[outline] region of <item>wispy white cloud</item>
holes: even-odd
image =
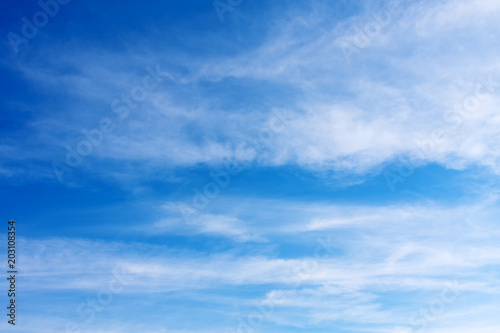
[[[192,208],[183,197],[185,187],[167,195],[146,195],[151,177],[177,183],[186,180],[175,168],[216,166],[231,160],[261,167],[294,167],[319,173],[333,171],[357,176],[352,182],[359,182],[400,158],[417,153],[416,166],[434,163],[456,170],[478,167],[490,177],[500,174],[500,96],[500,63],[498,56],[499,2],[450,0],[399,2],[400,8],[373,37],[363,32],[387,6],[364,1],[355,15],[332,21],[330,5],[312,1],[307,8],[291,7],[266,25],[266,33],[245,49],[205,54],[183,53],[151,37],[116,52],[74,42],[43,49],[28,61],[7,66],[53,100],[41,105],[18,104],[19,108],[31,116],[0,143],[1,177],[51,177],[50,162],[65,160],[67,146],[73,147],[84,138],[82,130],[96,128],[103,118],[112,118],[116,126],[78,167],[84,172],[129,185],[140,199],[155,197],[144,219],[106,226],[135,241],[52,237],[47,239],[21,238],[19,243],[23,290],[32,301],[51,295],[55,299],[46,319],[27,311],[26,320],[32,327],[63,326],[70,310],[73,315],[81,302],[105,289],[118,271],[124,271],[127,282],[119,300],[106,309],[118,317],[116,321],[98,321],[81,332],[234,332],[233,317],[249,314],[253,305],[273,304],[274,310],[264,321],[278,330],[347,328],[351,331],[410,333],[419,329],[412,316],[427,310],[451,283],[459,289],[460,297],[447,303],[443,313],[426,319],[428,333],[469,332],[489,333],[498,331],[500,248],[498,190],[488,187],[471,189],[462,203],[426,200],[398,203],[368,203],[362,196],[356,203],[324,201],[319,193],[312,193],[308,201],[243,197],[247,184],[234,191],[234,197],[218,196],[203,211]],[[165,299],[185,304],[174,311],[180,317],[192,317],[193,304],[201,304],[209,315],[226,321],[215,330],[211,326],[163,329],[137,315],[162,316],[168,312]],[[148,68],[158,68],[163,81],[122,120],[112,107],[117,99],[126,106],[126,97],[149,73]],[[271,126],[275,110],[283,110],[282,129],[262,141],[261,129]],[[185,43],[224,44],[230,44],[209,32],[200,37],[191,37]],[[357,49],[347,60],[343,48],[347,42]],[[196,239],[193,248],[182,248],[181,241]],[[229,309],[234,302],[241,306],[242,313]],[[368,38],[367,44],[355,45],[357,38]],[[147,313],[152,304],[161,308],[153,314]],[[274,180],[264,179],[260,185],[269,186]]]
[[[300,13],[289,11],[283,20],[269,28],[269,34],[259,46],[236,55],[198,58],[192,55],[177,56],[173,51],[167,65],[159,49],[149,48],[143,56],[130,49],[122,54],[100,54],[91,49],[81,55],[78,46],[59,54],[55,51],[38,56],[45,66],[25,66],[20,68],[28,80],[41,83],[53,82],[54,87],[72,95],[78,94],[95,102],[91,105],[73,105],[63,114],[46,117],[32,124],[33,135],[39,138],[39,142],[63,147],[72,135],[77,143],[83,126],[87,128],[104,116],[112,116],[109,105],[113,99],[126,92],[143,78],[137,71],[125,70],[132,65],[141,69],[159,64],[170,76],[117,130],[107,136],[106,141],[94,154],[94,166],[99,160],[136,161],[145,168],[217,163],[224,159],[242,159],[237,143],[254,141],[257,132],[265,123],[273,107],[284,105],[290,109],[290,121],[283,133],[270,139],[269,147],[259,153],[258,162],[262,165],[297,164],[307,169],[332,169],[363,174],[418,149],[419,142],[427,142],[437,131],[444,135],[430,153],[426,152],[419,163],[437,162],[449,168],[461,169],[475,165],[485,166],[498,173],[498,120],[500,65],[495,47],[498,7],[495,1],[477,2],[452,0],[431,3],[424,1],[407,3],[393,24],[384,29],[346,63],[338,42],[372,21],[381,8],[369,8],[363,13],[340,22],[331,22],[317,10]],[[281,88],[299,92],[287,101],[270,99],[262,106],[257,106],[248,95],[244,108],[220,106],[225,97],[207,93],[206,86],[217,85],[232,79],[243,80],[251,87],[264,83],[276,89]],[[477,91],[477,85],[489,81],[488,87],[480,87],[481,98],[472,113],[459,107],[460,126],[456,126],[457,115],[450,115],[456,105],[467,103],[467,97]],[[45,150],[48,158],[58,159],[54,151]],[[185,67],[188,71],[180,75],[174,66]],[[85,108],[93,110],[84,119],[82,115]],[[66,75],[64,68],[80,68]],[[196,102],[178,96],[196,96]],[[20,155],[31,158],[29,150]],[[69,125],[70,133],[60,132]],[[63,148],[56,152],[64,158]]]
[[[251,248],[243,255],[230,250],[209,255],[190,251],[180,251],[161,245],[65,239],[27,240],[22,260],[24,264],[24,288],[31,291],[54,289],[96,292],[113,276],[113,269],[125,270],[130,280],[122,294],[131,296],[141,294],[187,293],[189,298],[197,299],[207,290],[248,286],[259,287],[261,296],[236,296],[245,307],[254,302],[273,302],[276,310],[268,321],[299,327],[321,326],[345,322],[361,325],[370,323],[380,325],[382,332],[390,332],[389,326],[412,327],[408,319],[411,314],[427,304],[426,295],[438,294],[451,283],[456,283],[465,302],[449,305],[449,315],[473,310],[478,306],[497,307],[496,298],[500,292],[498,276],[489,269],[500,264],[498,241],[500,235],[494,227],[498,214],[495,196],[456,207],[449,207],[427,202],[412,205],[376,207],[368,206],[341,206],[292,202],[273,202],[257,201],[250,204],[252,211],[240,212],[248,217],[255,211],[270,209],[269,204],[282,216],[276,220],[288,220],[287,214],[297,217],[285,224],[266,229],[265,222],[253,225],[251,229],[241,220],[236,217],[219,216],[209,213],[202,215],[184,231],[188,234],[204,233],[244,240],[254,233],[279,243],[285,241],[300,244],[306,239],[311,249],[308,255],[289,258],[278,255],[274,250],[253,252]],[[405,298],[405,303],[392,306],[387,297]],[[166,232],[165,225],[158,224],[153,232]],[[165,210],[177,209],[179,204],[168,203]],[[484,319],[482,326],[497,323]]]
[[[173,216],[155,222],[150,226],[145,227],[146,232],[157,234],[165,233],[176,234],[203,234],[228,237],[237,241],[265,241],[265,239],[257,233],[252,231],[249,224],[234,216],[217,214],[203,213],[183,203],[168,203],[162,206],[168,214]]]

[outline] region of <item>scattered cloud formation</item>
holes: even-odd
[[[18,332],[117,332],[268,332],[495,333],[499,331],[499,217],[498,177],[500,173],[500,63],[498,56],[500,2],[483,0],[294,2],[190,1],[127,3],[68,2],[13,53],[10,31],[23,35],[23,16],[29,19],[41,8],[8,2],[1,25],[5,41],[0,70],[5,78],[0,119],[0,178],[6,211],[19,221],[20,288],[22,295]]]

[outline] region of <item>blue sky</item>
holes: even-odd
[[[499,239],[500,122],[499,1],[249,1],[245,0],[195,1],[40,1],[2,1],[0,7],[2,39],[0,69],[3,80],[0,95],[0,194],[3,220],[16,219],[18,226],[19,279],[18,322],[14,329],[2,319],[2,332],[137,332],[158,333],[265,332],[496,333],[500,331],[499,308],[500,256]],[[0,239],[6,240],[7,223]]]

